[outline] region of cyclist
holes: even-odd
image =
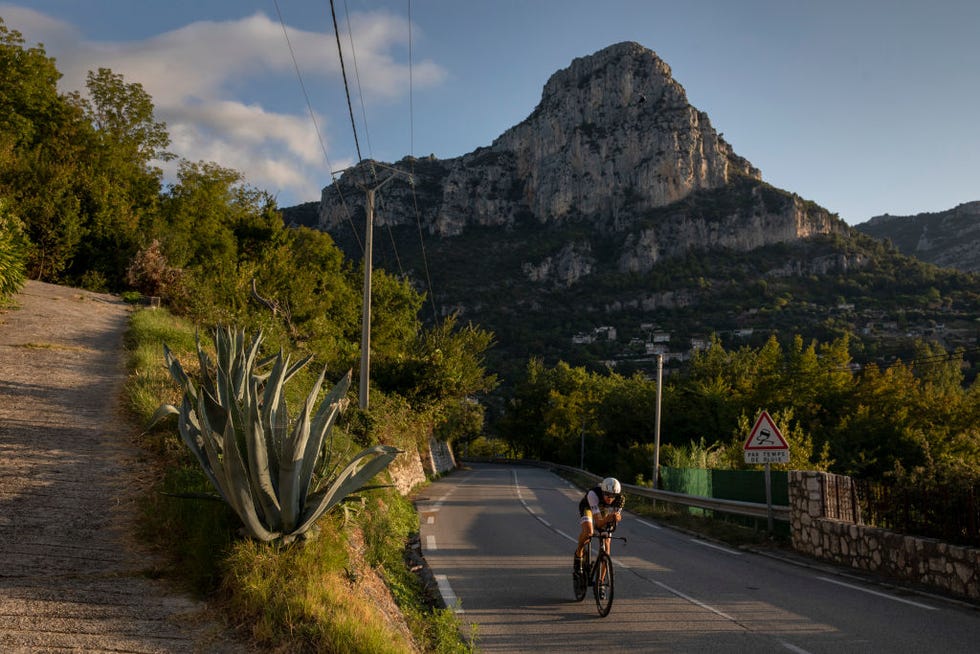
[[[622,518],[621,514],[625,501],[620,482],[612,477],[604,478],[601,483],[588,491],[579,503],[580,523],[581,527],[574,559],[576,572],[581,572],[583,555],[585,547],[591,538],[595,528],[613,530]]]

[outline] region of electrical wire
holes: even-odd
[[[409,106],[411,170],[412,179],[415,180],[415,165],[416,161],[414,143],[414,79],[413,75],[414,65],[412,19],[412,5],[411,0],[407,0],[409,61]],[[433,324],[437,323],[438,315],[425,246],[424,235],[416,190],[412,183],[412,197],[422,259],[428,297],[432,308],[433,318]]]
[[[354,69],[354,74],[361,108],[362,118],[369,157],[373,159],[373,155],[363,94],[359,76],[359,70],[357,65],[357,61],[348,6],[345,0],[344,5],[345,19],[347,24],[348,38],[350,43],[351,53]]]
[[[336,176],[332,173],[333,167],[329,158],[313,107],[302,76],[288,33],[278,0],[274,0],[274,4],[286,44],[289,51],[296,75],[307,106],[317,139],[326,164],[337,192],[348,223],[353,227],[351,212],[339,187]],[[362,252],[364,248],[355,230],[355,238]]]
[[[339,59],[350,118],[352,130],[359,162],[363,159],[360,148],[350,95],[349,87],[343,58],[337,21],[334,4],[334,0],[330,0],[331,16],[332,16]]]

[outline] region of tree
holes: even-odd
[[[87,78],[88,98],[78,103],[95,134],[87,160],[87,169],[79,191],[86,220],[86,232],[79,257],[73,270],[76,277],[93,270],[104,276],[112,287],[120,286],[129,261],[141,243],[140,230],[155,211],[161,187],[162,171],[152,164],[154,160],[167,160],[173,157],[166,149],[170,142],[165,123],[155,121],[153,101],[139,83],[125,83],[123,76],[101,67],[97,72],[89,72]]]
[[[376,371],[375,380],[385,385],[385,390],[397,392],[423,405],[431,405],[446,401],[459,402],[465,398],[489,392],[496,387],[496,376],[487,374],[484,364],[485,353],[493,343],[493,335],[471,323],[460,327],[457,316],[452,315],[432,327],[419,331],[411,348],[400,357]]]
[[[0,18],[0,147],[5,164],[0,170],[0,195],[8,199],[12,211],[22,219],[28,243],[26,266],[28,277],[57,282],[74,258],[83,233],[83,220],[75,186],[79,177],[85,149],[91,141],[91,130],[86,125],[75,96],[63,96],[58,93],[57,83],[61,76],[54,63],[41,46],[25,48],[21,33],[8,29]]]
[[[195,268],[206,267],[221,275],[235,271],[238,253],[234,230],[241,214],[259,210],[251,193],[242,193],[243,177],[240,172],[209,162],[190,162],[182,159],[179,163],[177,180],[162,197],[159,213],[149,225],[149,235],[160,240],[163,245],[165,255],[172,265],[178,268]]]
[[[87,76],[87,86],[92,101],[84,103],[87,118],[91,121],[98,135],[106,156],[119,158],[120,162],[146,172],[160,172],[150,166],[153,160],[168,160],[174,157],[165,150],[171,141],[165,123],[155,121],[152,98],[139,83],[126,83],[122,75],[100,67],[97,72],[89,72]]]

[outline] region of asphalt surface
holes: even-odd
[[[583,492],[546,470],[522,466],[475,464],[432,483],[416,501],[420,513],[422,550],[448,604],[454,607],[481,652],[569,652],[585,647],[605,652],[687,652],[831,654],[858,652],[977,652],[980,633],[980,610],[957,602],[883,586],[831,566],[807,565],[719,545],[627,513],[616,535],[627,537],[627,544],[614,543],[615,597],[609,617],[600,618],[590,593],[583,602],[574,601],[571,576],[572,553],[578,525],[576,505]]]

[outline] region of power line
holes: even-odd
[[[414,68],[412,18],[411,0],[407,0],[408,27],[409,33],[408,43],[409,61],[409,111],[410,133],[411,175],[415,179],[414,121],[414,78],[413,74]],[[438,313],[434,298],[434,294],[424,241],[424,234],[421,223],[421,218],[416,190],[413,183],[412,188],[412,196],[424,272],[426,280],[426,286],[433,314],[433,325],[438,321]]]
[[[330,161],[311,101],[308,93],[293,49],[279,5],[278,0],[274,0],[276,11],[298,80],[300,86],[303,93],[320,148],[329,171],[332,171],[333,167]],[[333,185],[336,189],[348,223],[353,227],[352,219],[350,210],[332,172],[331,177],[335,183]],[[355,229],[354,234],[362,253],[364,247]]]
[[[409,108],[410,156],[411,168],[409,174],[410,180],[414,180],[415,171],[414,140],[414,72],[411,0],[407,0],[408,19],[409,69]],[[427,256],[421,223],[421,216],[414,182],[410,181],[413,204],[420,243],[420,248],[429,299],[432,307],[434,321],[438,319]],[[359,162],[363,160],[356,128],[349,88],[340,42],[339,29],[333,0],[330,1],[331,11],[351,125]],[[346,0],[344,6],[350,44],[365,130],[369,149],[371,149],[365,106],[361,89],[356,61],[356,52]],[[399,273],[405,275],[390,222],[386,226]],[[356,237],[357,232],[351,223],[352,230]],[[370,169],[374,172],[373,161]],[[339,185],[335,182],[334,186],[339,189]],[[365,247],[361,245],[362,253]]]
[[[355,78],[357,86],[366,140],[369,153],[369,157],[373,158],[373,155],[363,94],[360,82],[359,71],[357,64],[356,51],[354,44],[348,6],[345,0],[344,5],[348,36],[351,50],[351,56],[353,61]]]
[[[293,47],[289,38],[285,23],[281,13],[278,0],[273,0],[283,33],[301,89],[307,105],[317,138],[320,147],[329,170],[333,168],[330,162],[312,105],[300,71]]]
[[[352,106],[344,62],[343,58],[338,26],[335,12],[334,1],[330,0],[331,13],[334,27],[339,59],[350,118],[356,149],[359,162],[363,159],[360,148]]]

